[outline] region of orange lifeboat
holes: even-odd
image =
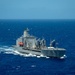
[[[22,42],[17,43],[19,44],[19,46],[23,47],[24,43]]]

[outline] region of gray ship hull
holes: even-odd
[[[34,55],[41,55],[41,51],[31,50],[24,49],[21,47],[15,47],[16,50],[21,53],[26,54],[30,54],[30,53]]]
[[[21,53],[26,54],[30,54],[30,53],[34,55],[38,55],[36,56],[41,55],[43,55],[49,57],[53,57],[60,58],[64,56],[65,54],[65,49],[59,48],[51,48],[39,50],[30,49],[32,50],[23,49],[22,47],[15,47],[16,50]]]
[[[59,48],[52,48],[54,49],[51,48],[47,50],[41,50],[41,52],[44,56],[53,57],[61,58],[62,57],[65,55],[65,49]]]

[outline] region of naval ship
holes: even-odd
[[[52,57],[61,58],[65,56],[66,49],[62,48],[59,48],[55,45],[57,44],[55,40],[51,41],[50,43],[50,47],[47,47],[46,44],[46,40],[44,38],[42,39],[41,40],[36,38],[36,37],[29,34],[29,29],[26,29],[21,37],[16,40],[16,45],[14,45],[15,50],[16,50],[21,53],[27,54],[31,54],[30,53],[37,56],[41,55],[49,57]]]

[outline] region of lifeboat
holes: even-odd
[[[23,47],[24,43],[22,42],[20,42],[18,43],[20,47]]]

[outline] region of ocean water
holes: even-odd
[[[75,75],[75,20],[0,20],[0,75]],[[49,46],[50,40],[51,40],[55,39],[59,44],[58,43],[58,47],[65,48],[66,48],[66,52],[67,58],[63,60],[54,58],[40,57],[42,56],[37,57],[30,54],[26,55],[24,55],[18,52],[16,52],[12,46],[13,45],[16,43],[16,39],[22,35],[24,30],[27,28],[29,28],[30,32],[30,34],[34,35],[38,38],[43,38],[43,37],[45,38],[47,42],[47,46]]]

